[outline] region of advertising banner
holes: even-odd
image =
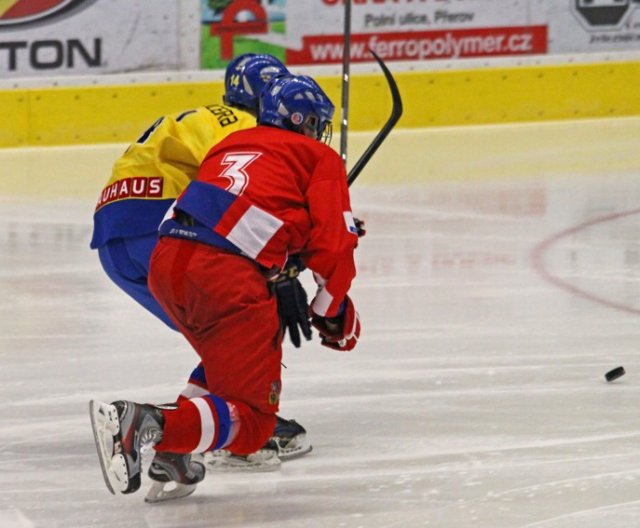
[[[0,0],[0,78],[38,76],[53,76],[181,69],[188,65],[198,68],[197,43],[190,59],[182,52],[184,38],[181,29],[181,8],[176,0],[155,0],[151,2],[124,0]],[[198,2],[191,2],[192,12],[198,9]],[[194,33],[198,27],[198,17],[195,16]]]
[[[459,0],[351,0],[352,34],[350,52],[352,62],[371,61],[370,48],[387,61],[427,61],[437,59],[512,57],[527,55],[552,55],[626,51],[640,49],[640,0]],[[273,53],[290,65],[336,64],[341,62],[343,50],[344,0],[200,0],[202,12],[202,68],[222,68],[233,55],[249,51]]]
[[[82,75],[224,68],[232,56],[245,52],[271,53],[290,65],[341,64],[344,41],[344,0],[83,0],[0,0],[0,79],[40,76]],[[371,61],[370,48],[386,61],[415,61],[439,68],[459,59],[501,59],[514,62],[524,56],[555,56],[640,50],[640,0],[351,0],[351,59],[354,63]]]

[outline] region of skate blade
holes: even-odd
[[[152,485],[149,490],[144,500],[147,503],[157,503],[164,502],[181,498],[191,495],[195,490],[197,486],[196,484],[188,485],[172,482],[163,482],[153,481]],[[165,486],[169,486],[173,484],[176,487],[169,489],[165,489]]]
[[[284,462],[304,456],[312,451],[312,446],[306,436],[303,434],[295,437],[284,447],[282,447],[276,442],[278,446],[278,457]]]
[[[268,472],[277,470],[281,467],[281,462],[274,450],[261,450],[246,457],[242,457],[236,456],[225,450],[219,451],[209,452],[205,453],[204,460],[207,470],[218,472]]]
[[[95,444],[104,480],[109,491],[114,495],[116,489],[123,490],[122,476],[113,471],[112,465],[115,457],[112,456],[111,451],[106,440],[119,432],[119,423],[115,406],[91,399],[89,407],[91,422]]]

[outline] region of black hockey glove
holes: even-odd
[[[278,311],[284,334],[288,329],[290,340],[296,348],[300,348],[301,344],[300,330],[307,340],[312,340],[312,333],[308,310],[308,300],[306,292],[297,277],[305,267],[299,257],[293,256],[287,262],[284,268],[275,280],[273,287],[277,299]]]

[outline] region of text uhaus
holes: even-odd
[[[161,198],[163,194],[163,177],[157,177],[148,178],[144,177],[133,177],[123,179],[115,182],[104,188],[95,209],[97,209],[108,203],[125,198]]]

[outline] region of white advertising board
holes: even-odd
[[[199,42],[198,30],[200,23],[198,16],[191,17],[191,32],[196,37],[190,45],[186,36],[189,32],[184,26],[185,16],[183,2],[172,0],[154,0],[150,2],[130,0],[1,0],[0,5],[0,78],[14,77],[100,74],[117,72],[171,70],[198,66]],[[189,1],[191,12],[198,9],[198,2]],[[191,55],[184,52],[191,49]]]
[[[0,0],[0,79],[30,77],[222,69],[233,55],[247,51],[272,53],[291,65],[338,65],[342,59],[345,0]],[[640,0],[352,0],[352,29],[351,58],[354,63],[371,61],[370,47],[386,61],[406,61],[426,64],[497,59],[516,62],[521,57],[583,56],[640,50]]]

